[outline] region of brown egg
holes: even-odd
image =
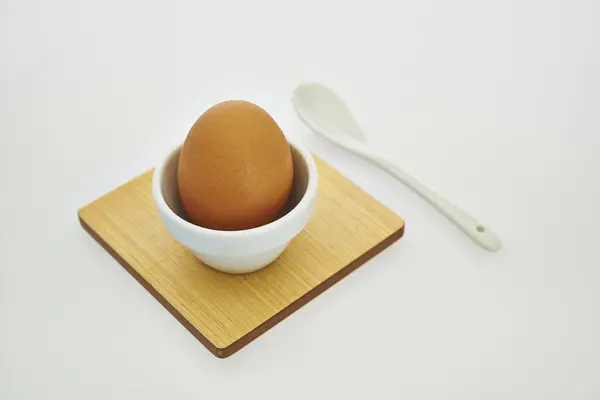
[[[266,111],[251,102],[239,100],[230,100],[215,105],[202,114],[190,129],[181,151],[178,168],[178,182],[180,198],[191,222],[202,227],[221,230],[239,230],[257,227],[275,220],[290,196],[293,178],[293,164],[289,145],[279,126]]]

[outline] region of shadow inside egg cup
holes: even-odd
[[[187,218],[178,193],[177,173],[181,144],[172,150],[154,170],[152,181],[153,198],[162,221],[173,238],[194,253],[196,257],[209,266],[223,272],[237,274],[253,272],[268,265],[281,255],[292,239],[302,231],[313,213],[318,184],[318,173],[316,165],[309,151],[298,143],[288,138],[294,166],[294,175],[291,195],[279,218],[272,222],[252,229],[229,231],[209,229],[191,223]]]

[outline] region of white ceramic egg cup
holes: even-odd
[[[194,224],[185,219],[185,213],[178,194],[177,171],[181,145],[172,150],[154,170],[152,186],[153,195],[160,217],[173,238],[193,252],[202,262],[219,271],[235,274],[250,273],[266,267],[280,256],[293,238],[301,232],[312,215],[318,186],[318,169],[309,151],[297,142],[287,139],[291,149],[294,166],[294,179],[292,192],[287,207],[287,213],[271,223],[255,228],[236,231],[223,231],[204,228]]]

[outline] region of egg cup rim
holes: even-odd
[[[152,177],[152,189],[154,200],[157,206],[161,208],[164,214],[177,223],[181,228],[185,229],[191,233],[225,237],[229,238],[242,237],[246,237],[249,235],[259,235],[269,233],[285,225],[287,221],[293,220],[297,216],[301,216],[306,209],[310,208],[317,194],[318,184],[318,170],[314,159],[307,148],[305,147],[296,140],[286,137],[288,144],[296,150],[306,162],[308,175],[308,181],[306,189],[300,201],[287,213],[283,216],[269,223],[253,228],[238,230],[221,230],[208,228],[197,225],[179,216],[165,201],[162,191],[162,176],[168,163],[183,147],[183,143],[174,146],[154,169]]]

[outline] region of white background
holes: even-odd
[[[294,1],[47,1],[1,0],[0,15],[0,399],[315,398],[319,395],[406,399],[596,399],[600,397],[600,211],[600,49],[600,2],[539,0],[437,1],[310,0]],[[211,103],[233,97],[254,100],[271,112],[288,135],[295,137],[406,219],[406,235],[402,240],[235,355],[225,360],[216,359],[78,226],[76,209],[156,164],[167,149],[183,140],[192,122]],[[444,218],[384,172],[316,138],[294,115],[289,99],[293,88],[306,79],[329,84],[345,98],[372,141],[417,177],[483,221],[501,236],[504,248],[496,254],[482,251]]]

